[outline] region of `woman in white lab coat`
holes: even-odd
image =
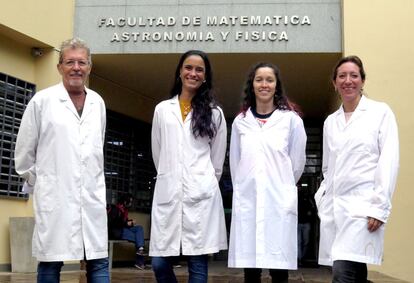
[[[158,104],[155,109],[152,128],[152,152],[157,174],[152,210],[152,220],[150,250],[150,254],[153,258],[152,265],[156,278],[158,282],[177,282],[172,266],[174,260],[173,256],[185,255],[188,261],[189,282],[207,282],[207,254],[214,253],[227,248],[227,244],[223,205],[218,183],[221,176],[226,147],[226,123],[222,110],[216,105],[212,93],[212,73],[209,59],[203,51],[191,50],[182,55],[176,69],[174,85],[170,93],[171,98]]]
[[[305,159],[306,135],[302,121],[298,114],[292,109],[292,105],[284,94],[279,71],[275,65],[268,63],[257,63],[248,75],[245,91],[245,96],[242,111],[234,120],[232,127],[230,150],[230,164],[233,187],[233,201],[229,256],[228,262],[229,267],[244,268],[246,283],[260,282],[262,268],[268,268],[273,282],[288,282],[288,269],[297,269],[297,189],[296,185],[304,169]]]
[[[362,91],[366,76],[361,60],[355,56],[350,56],[341,59],[334,68],[332,79],[335,89],[339,94],[342,100],[342,104],[339,109],[328,117],[324,123],[323,142],[323,164],[322,168],[324,179],[315,196],[320,222],[320,238],[319,263],[325,265],[333,265],[333,282],[367,282],[367,263],[381,265],[383,253],[384,227],[391,211],[391,199],[396,181],[399,163],[399,147],[397,126],[395,118],[390,108],[384,103],[377,102],[367,98]]]

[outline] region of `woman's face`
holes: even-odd
[[[191,55],[185,59],[182,66],[180,70],[180,76],[182,83],[182,88],[190,92],[196,92],[197,90],[202,84],[205,80],[205,65],[203,60],[201,56],[195,55]]]
[[[263,104],[269,104],[267,103],[273,104],[275,94],[276,90],[277,79],[274,72],[272,68],[268,67],[262,67],[258,69],[257,68],[253,82],[253,86],[256,99],[256,104],[260,103]]]
[[[361,77],[359,67],[355,63],[351,62],[346,62],[338,67],[337,71],[337,75],[333,83],[336,90],[340,95],[343,102],[351,102],[360,100],[361,93],[364,83]]]

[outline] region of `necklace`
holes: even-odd
[[[183,120],[184,121],[187,116],[191,111],[191,101],[189,100],[180,100],[179,103]]]
[[[183,113],[186,117],[188,115],[191,110],[191,105],[183,105]]]

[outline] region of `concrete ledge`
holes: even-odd
[[[126,240],[108,240],[108,253],[109,267],[109,271],[110,273],[112,269],[113,259],[113,250],[114,244],[123,243],[130,243]],[[136,244],[132,243],[130,244],[134,244],[134,245]]]
[[[36,259],[32,257],[32,238],[34,227],[34,217],[10,217],[9,220],[10,242],[11,256],[11,268],[12,272],[36,272],[37,268],[37,263]]]
[[[64,264],[61,271],[77,271],[81,270],[81,266],[80,263],[64,263]]]
[[[0,272],[10,272],[11,270],[11,264],[0,264]]]

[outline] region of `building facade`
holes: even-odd
[[[414,179],[409,161],[414,158],[412,126],[414,119],[410,112],[414,99],[410,92],[414,87],[414,54],[411,49],[414,42],[410,17],[414,12],[414,5],[411,0],[318,0],[273,1],[263,0],[253,4],[246,0],[220,1],[178,0],[174,1],[118,0],[102,1],[88,0],[38,1],[22,0],[3,4],[0,13],[0,122],[1,133],[0,218],[0,270],[10,270],[11,261],[9,227],[9,217],[33,216],[31,198],[19,192],[19,180],[11,170],[13,141],[26,100],[36,91],[58,82],[60,78],[56,68],[59,46],[62,41],[73,36],[78,36],[86,40],[91,47],[93,63],[89,86],[101,94],[106,102],[110,119],[106,149],[106,173],[108,188],[108,201],[113,201],[119,193],[134,191],[139,202],[135,205],[144,213],[148,213],[151,187],[154,174],[149,153],[148,133],[155,104],[167,97],[175,66],[180,54],[189,49],[201,49],[209,54],[213,67],[217,98],[222,105],[227,119],[231,121],[239,110],[243,82],[249,66],[258,61],[272,61],[280,67],[289,97],[302,107],[305,122],[309,129],[320,129],[325,117],[335,109],[339,102],[330,83],[330,74],[334,64],[341,56],[355,54],[362,58],[367,72],[367,79],[364,90],[371,98],[388,103],[396,115],[399,127],[401,156],[399,177],[393,200],[393,210],[386,230],[384,262],[382,266],[369,268],[409,282],[414,276],[411,259],[414,249],[410,239],[414,229],[408,224],[414,215],[410,201],[414,199],[414,192],[409,188]],[[135,127],[122,127],[126,122]]]

